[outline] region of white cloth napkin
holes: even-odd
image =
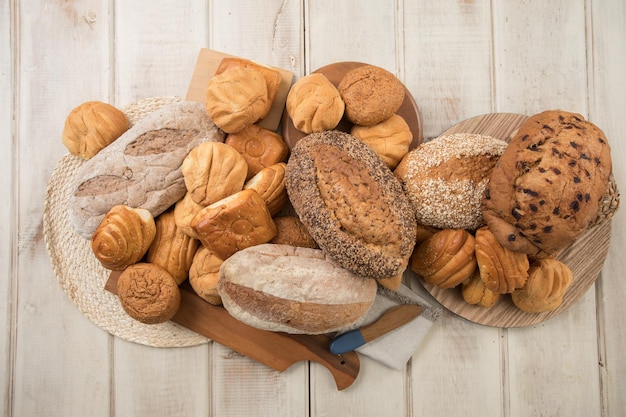
[[[441,316],[442,308],[432,304],[402,283],[400,288],[395,292],[380,287],[374,304],[360,325],[364,326],[375,321],[388,309],[399,304],[419,304],[423,309],[422,313],[410,322],[382,336],[375,339],[356,349],[357,352],[373,359],[393,369],[402,369],[415,352],[434,323]]]

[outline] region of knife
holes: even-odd
[[[411,321],[415,318],[420,315],[423,310],[421,306],[414,304],[404,304],[390,308],[378,319],[372,323],[357,329],[340,334],[333,339],[330,344],[330,352],[336,354],[341,354],[352,351],[361,346]]]

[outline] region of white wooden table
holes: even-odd
[[[298,77],[332,62],[356,60],[381,66],[396,74],[413,94],[421,110],[427,138],[464,119],[489,112],[534,113],[554,107],[581,113],[604,129],[613,149],[614,171],[618,185],[626,187],[626,2],[622,0],[464,0],[317,0],[313,1],[249,0],[70,1],[4,0],[0,1],[0,159],[0,341],[0,414],[15,417],[54,416],[403,416],[626,416],[626,358],[622,351],[626,341],[626,281],[623,276],[626,213],[622,210],[614,217],[611,248],[599,280],[577,304],[552,320],[524,329],[503,329],[481,326],[449,315],[437,323],[404,370],[395,371],[362,357],[360,375],[352,387],[338,393],[328,372],[318,364],[298,363],[281,374],[216,344],[170,349],[146,347],[110,335],[84,317],[57,284],[43,240],[42,213],[47,181],[57,161],[66,153],[59,134],[70,109],[87,100],[100,100],[123,106],[142,98],[185,94],[199,49],[206,47],[288,69]]]

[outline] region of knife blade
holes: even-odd
[[[411,321],[420,315],[423,309],[420,305],[412,304],[404,304],[390,308],[378,319],[374,322],[363,327],[340,334],[333,339],[330,344],[330,352],[336,354],[343,354],[352,351],[361,346]]]

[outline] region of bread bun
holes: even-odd
[[[197,235],[191,226],[191,223],[196,214],[206,206],[198,204],[194,202],[190,193],[186,193],[184,197],[176,203],[173,210],[174,214],[174,221],[181,232],[194,239],[197,239]]]
[[[413,139],[413,135],[406,121],[399,114],[394,114],[389,118],[377,124],[370,126],[365,126],[353,125],[350,132],[354,136],[362,141],[375,151],[383,160],[388,167],[393,170],[408,152]]]
[[[573,279],[571,270],[565,264],[555,259],[547,258],[536,262],[530,267],[528,279],[523,287],[513,292],[511,296],[513,303],[524,312],[531,313],[538,313],[553,310],[561,305],[565,293],[569,287]]]
[[[481,278],[479,269],[476,269],[473,274],[469,279],[462,283],[461,293],[465,302],[472,305],[477,305],[486,308],[492,307],[498,300],[500,296],[499,292],[492,291],[486,288],[485,284]]]
[[[476,268],[476,259],[474,254],[475,238],[464,229],[445,229],[436,233],[426,240],[416,249],[411,258],[411,269],[423,278],[425,282],[446,289],[455,287],[472,276]]]
[[[264,201],[255,190],[243,190],[204,208],[193,219],[191,225],[202,244],[213,252],[220,258],[225,260],[238,251],[256,245],[269,242],[276,235],[276,227]]]
[[[215,73],[216,74],[220,74],[233,67],[242,67],[255,70],[261,73],[266,82],[269,102],[272,104],[279,89],[282,78],[280,71],[265,65],[260,64],[252,61],[236,57],[224,57],[221,61]]]
[[[156,235],[147,253],[146,258],[147,262],[157,265],[168,271],[179,285],[188,278],[188,273],[195,253],[199,245],[199,241],[188,236],[177,226],[175,221],[174,212],[171,210],[160,215],[156,220]]]
[[[156,234],[155,222],[150,212],[144,209],[137,209],[122,205],[113,207],[106,215],[92,236],[90,242],[92,252],[104,268],[111,270],[121,270],[141,260],[150,246]]]
[[[155,324],[165,322],[174,317],[180,307],[181,297],[179,288],[173,277],[165,270],[157,265],[146,263],[138,263],[128,267],[120,274],[117,284],[118,297],[122,307],[129,316],[145,324]]]
[[[504,141],[480,134],[460,133],[441,136],[429,142],[423,143],[408,153],[394,171],[395,175],[401,180],[405,191],[413,207],[418,223],[443,229],[448,228],[474,230],[485,224],[481,208],[481,200],[494,166],[507,145]]]
[[[326,76],[320,73],[313,73],[301,78],[293,84],[287,96],[286,105],[286,109],[296,129],[307,134],[336,128],[343,116],[345,107],[344,103],[336,87],[330,82]]]
[[[262,244],[238,252],[222,263],[218,285],[218,290],[225,307],[232,316],[251,326],[265,330],[301,334],[320,334],[342,330],[359,322],[371,308],[376,296],[376,284],[374,280],[355,275],[335,263],[320,250],[282,245]]]
[[[325,253],[345,268],[359,275],[375,278],[386,278],[399,274],[405,269],[414,246],[416,229],[415,218],[400,184],[383,162],[367,145],[350,135],[339,131],[326,131],[311,134],[298,141],[294,147],[287,165],[286,182],[287,191],[293,207],[311,235]]]
[[[264,118],[272,107],[268,94],[267,84],[262,74],[257,70],[240,66],[235,66],[211,78],[207,84],[205,105],[207,113],[218,127],[228,134],[238,132]]]
[[[402,104],[405,94],[404,86],[393,74],[382,68],[372,65],[363,65],[347,72],[341,80],[337,88],[345,105],[345,114],[351,122],[358,125],[369,126],[379,123],[389,118],[398,111]]]
[[[606,193],[612,168],[610,149],[607,139],[601,130],[578,114],[554,110],[542,112],[531,117],[522,124],[492,172],[489,186],[482,203],[483,212],[488,225],[501,244],[511,250],[523,252],[536,258],[554,255],[568,245],[596,219],[602,199]]]
[[[315,249],[319,248],[317,244],[311,236],[305,226],[297,216],[290,216],[278,216],[273,219],[277,229],[277,235],[269,242],[275,244],[282,244],[291,246],[312,248]]]
[[[246,179],[247,181],[263,169],[273,165],[277,163],[286,161],[289,149],[281,136],[277,133],[254,124],[236,133],[229,134],[226,139],[225,143],[238,151],[246,162],[248,167]]]
[[[253,190],[257,192],[265,202],[272,217],[282,210],[289,201],[285,185],[285,179],[286,163],[281,162],[263,169],[248,181],[244,185],[244,190]]]
[[[199,145],[190,151],[181,167],[187,191],[195,203],[206,206],[242,190],[247,175],[248,167],[246,161],[239,152],[227,144],[216,142],[207,142]]]
[[[90,159],[100,151],[121,136],[129,127],[129,123],[126,116],[122,111],[111,105],[100,101],[90,101],[82,104],[72,110],[66,119],[62,135],[62,141],[70,153],[86,160]]]
[[[207,248],[201,245],[197,250],[194,256],[189,272],[189,283],[196,294],[201,298],[213,305],[221,305],[222,302],[217,289],[220,267],[224,261]]]

